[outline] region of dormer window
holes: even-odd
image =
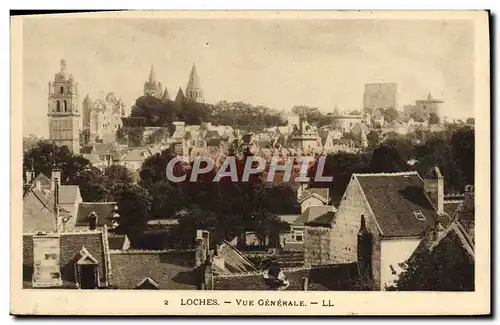
[[[413,213],[416,218],[417,219],[421,221],[425,221],[426,219],[424,215],[421,210],[414,210]]]

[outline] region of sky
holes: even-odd
[[[296,105],[307,105],[317,107],[325,113],[332,112],[336,106],[345,110],[362,109],[364,84],[372,82],[396,82],[398,86],[398,106],[412,104],[415,100],[427,98],[428,93],[444,101],[441,115],[460,118],[473,116],[474,97],[474,54],[473,23],[465,20],[339,20],[292,20],[172,19],[97,19],[32,17],[24,19],[23,32],[23,135],[33,134],[48,138],[48,83],[60,69],[60,61],[63,57],[67,62],[67,70],[79,84],[79,102],[89,93],[91,99],[109,91],[122,98],[128,110],[143,92],[143,86],[149,75],[151,64],[155,68],[157,80],[167,87],[171,97],[175,97],[179,87],[186,88],[191,67],[195,62],[201,81],[206,101],[212,103],[220,101],[242,101],[257,105],[263,105],[279,110],[289,110]]]

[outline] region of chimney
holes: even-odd
[[[55,186],[56,182],[60,188],[61,182],[61,177],[62,177],[61,173],[62,173],[60,169],[53,169],[51,173],[51,190],[53,190],[54,192]]]
[[[444,214],[444,178],[441,173],[439,167],[435,166],[429,170],[424,179],[424,191],[425,193],[431,201],[435,208],[438,214]]]
[[[35,177],[35,171],[32,169],[31,169],[25,172],[25,178],[26,184],[31,184],[33,181]]]
[[[57,178],[56,177],[54,182],[54,178],[52,179],[53,193],[53,211],[55,223],[55,231],[57,234],[60,230],[60,226],[59,207],[59,182]],[[39,183],[40,182],[37,182],[37,188]]]
[[[201,289],[204,290],[213,290],[214,288],[213,273],[213,269],[212,260],[210,256],[211,255],[207,255],[205,262],[203,263],[202,272],[202,278]]]
[[[358,270],[360,277],[366,274],[371,275],[372,259],[372,235],[367,228],[365,216],[362,213],[361,217],[360,228],[357,234],[357,252]]]
[[[89,219],[89,230],[95,230],[96,228],[98,217],[98,216],[94,211],[90,213],[88,217]]]
[[[201,230],[197,230],[196,234],[195,245],[195,267],[199,267],[200,266],[204,263],[206,259],[208,254],[208,250],[209,236],[208,231]]]
[[[307,291],[308,287],[308,278],[306,277],[302,277],[301,282],[301,286],[303,291]]]
[[[54,287],[62,285],[61,271],[60,266],[60,238],[58,234],[53,234],[49,235],[40,232],[33,236],[33,273],[32,284],[34,288],[45,287]]]

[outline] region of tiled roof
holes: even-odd
[[[62,204],[74,204],[79,196],[80,192],[79,186],[75,185],[61,185],[59,191],[59,203]]]
[[[327,213],[328,212],[336,211],[335,207],[331,206],[309,206],[302,214],[294,223],[296,225],[302,225],[311,221]]]
[[[438,220],[438,215],[425,195],[423,189],[424,183],[417,172],[407,172],[405,173],[381,174],[354,174],[358,181],[369,205],[374,214],[383,236],[393,237],[414,236],[420,236],[428,229],[434,226],[436,220]],[[425,220],[418,220],[413,212],[418,211],[419,209],[425,217]]]
[[[88,216],[93,212],[97,213],[97,226],[110,225],[112,220],[113,210],[117,202],[81,202],[78,207],[78,211],[76,223],[76,226],[88,226],[89,222]]]
[[[104,249],[102,231],[90,231],[88,232],[82,232],[60,233],[60,257],[61,277],[63,281],[63,286],[68,288],[75,287],[74,261],[84,246],[92,256],[97,259],[99,276],[102,286],[106,278],[106,270],[104,260]],[[33,238],[31,234],[23,234],[23,281],[24,287],[31,287],[31,282],[32,278],[34,261],[33,250]]]
[[[353,290],[353,286],[357,279],[357,266],[354,262],[353,264],[347,264],[329,265],[311,268],[303,267],[287,269],[281,269],[289,282],[289,286],[284,290],[291,291],[303,291],[302,282],[302,278],[308,278],[308,291],[342,291]],[[218,276],[214,277],[214,290],[275,290],[277,289],[265,280],[261,272],[255,272],[247,275],[237,276]]]
[[[146,251],[128,251],[120,252],[112,251],[110,255],[113,274],[113,287],[120,289],[135,289],[140,282],[146,277],[150,277],[159,285],[159,289],[174,290],[197,290],[201,282],[201,276],[198,272],[194,270],[194,252],[190,252],[160,251],[156,252]]]

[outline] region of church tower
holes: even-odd
[[[185,95],[185,97],[194,101],[203,103],[204,102],[203,91],[201,84],[200,79],[197,73],[195,64],[193,64],[189,78],[188,84],[186,88]]]
[[[75,154],[79,154],[80,146],[79,132],[80,130],[80,117],[78,101],[78,85],[74,80],[71,74],[68,74],[66,70],[66,62],[63,58],[60,62],[61,66],[60,71],[56,74],[53,82],[49,81],[48,106],[49,128],[49,139],[59,146],[67,146],[70,151]]]
[[[144,84],[144,96],[151,96],[159,98],[162,96],[162,88],[161,83],[156,82],[156,74],[153,66],[151,66],[151,68],[148,80]]]

